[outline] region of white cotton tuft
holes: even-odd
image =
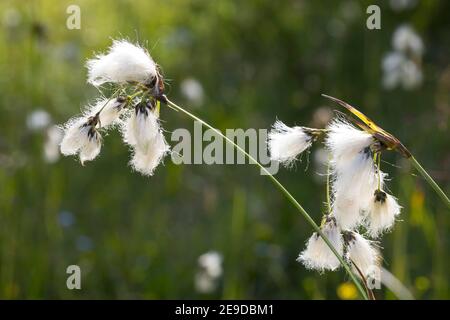
[[[355,232],[349,232],[343,237],[346,238],[347,248],[347,253],[346,251],[347,258],[351,260],[358,268],[365,277],[372,276],[376,271],[379,266],[380,258],[379,253],[373,242],[366,239],[359,234]],[[352,264],[355,273],[359,275],[356,269]]]
[[[392,227],[395,222],[396,217],[399,215],[402,207],[398,203],[396,198],[382,191],[377,190],[372,198],[371,205],[368,210],[368,215],[366,220],[366,224],[368,231],[369,235],[374,238],[378,237],[381,233],[388,230]]]
[[[111,99],[101,99],[96,102],[93,106],[89,107],[85,113],[86,117],[94,116],[99,112],[99,127],[104,128],[110,126],[116,123],[120,116],[124,111],[124,107],[127,101],[125,97],[119,97]]]
[[[74,155],[78,152],[81,147],[87,140],[87,127],[83,127],[87,120],[84,118],[75,118],[68,121],[64,127],[64,136],[61,142],[60,147],[61,153],[66,156],[69,155]]]
[[[306,249],[301,253],[297,259],[297,261],[303,263],[307,269],[314,269],[322,272],[326,270],[335,270],[340,266],[340,262],[318,233],[314,233],[308,240]],[[336,221],[333,217],[328,217],[327,221],[321,230],[341,256],[343,253],[343,245],[342,236],[338,227]]]
[[[268,136],[268,144],[271,160],[278,161],[288,167],[292,162],[296,160],[297,156],[310,147],[312,143],[312,136],[309,134],[301,127],[296,126],[291,128],[287,126],[281,121],[277,120],[274,124]]]
[[[325,144],[332,156],[332,161],[331,163],[335,170],[339,171],[343,167],[347,166],[348,162],[351,160],[361,152],[367,148],[375,141],[372,135],[357,129],[353,125],[342,119],[335,119],[329,124],[327,128],[329,131],[325,140]]]
[[[101,138],[100,134],[96,131],[94,131],[88,138],[87,142],[80,148],[80,151],[79,156],[81,164],[83,164],[87,161],[91,161],[96,158],[99,154],[101,150]]]
[[[61,154],[67,155],[74,155],[78,153],[82,164],[86,161],[91,161],[100,153],[102,140],[101,136],[95,128],[95,123],[92,122],[92,118],[87,119],[85,118],[77,118],[69,120],[65,127],[65,133],[60,145]]]
[[[88,82],[96,86],[109,82],[117,83],[136,82],[148,84],[157,76],[157,68],[155,63],[146,50],[125,40],[114,40],[107,54],[102,54],[98,55],[93,59],[88,60],[87,64],[88,72]]]
[[[349,159],[346,165],[342,164],[339,171],[333,171],[334,176],[332,185],[333,199],[332,207],[333,213],[341,228],[345,230],[354,228],[361,224],[372,200],[374,191],[378,186],[378,179],[380,179],[380,186],[383,186],[385,174],[381,172],[379,176],[370,153],[367,149],[358,154],[351,160]]]
[[[325,142],[327,148],[331,154],[331,170],[333,178],[332,183],[333,201],[332,205],[333,213],[338,223],[343,230],[352,229],[361,224],[369,206],[374,191],[377,187],[379,178],[382,186],[385,173],[378,174],[372,158],[370,147],[375,141],[372,135],[357,129],[346,121],[342,119],[335,119],[328,126],[328,133]]]
[[[156,135],[150,142],[145,151],[139,148],[140,147],[135,147],[133,156],[130,162],[131,165],[134,170],[141,173],[146,176],[152,176],[156,168],[160,163],[163,159],[166,154],[171,150],[165,139],[163,134],[160,130]]]
[[[135,109],[131,116],[127,119],[122,128],[122,131],[124,142],[138,149],[141,153],[146,154],[149,147],[153,142],[160,131],[160,127],[159,122],[154,110],[151,109],[148,104],[139,104]]]

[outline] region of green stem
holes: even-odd
[[[378,153],[377,169],[378,173],[378,191],[381,191],[381,153]]]
[[[331,209],[330,191],[330,185],[331,167],[331,156],[328,157],[327,165],[326,192],[326,198],[327,204],[328,214],[331,214],[332,208]]]
[[[217,129],[213,127],[201,119],[164,97],[165,102],[173,108],[182,112],[191,118],[199,122],[206,127],[210,129],[223,138],[227,142],[248,158],[250,162],[258,166],[280,191],[296,208],[311,226],[322,238],[327,245],[338,259],[349,275],[351,280],[353,281],[358,291],[365,300],[368,300],[368,296],[348,264],[344,260],[331,243],[328,238],[324,235],[319,227],[305,210],[298,202],[280,182],[264,167],[254,158],[242,148],[229,138],[224,135]]]
[[[414,157],[415,156],[411,156],[409,159],[417,170],[434,190],[439,196],[447,206],[449,209],[450,207],[450,201],[446,194],[444,192],[439,186],[427,172]]]

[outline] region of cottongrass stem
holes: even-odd
[[[446,205],[449,209],[450,207],[450,200],[446,194],[444,192],[428,173],[420,164],[415,158],[416,157],[412,156],[409,159],[418,172],[419,172],[429,185],[433,188],[436,193],[442,200]]]

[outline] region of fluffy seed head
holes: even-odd
[[[342,167],[346,167],[349,161],[353,160],[355,157],[371,145],[375,141],[372,135],[357,129],[352,125],[346,121],[338,118],[332,121],[327,128],[329,130],[325,140],[325,144],[332,156],[332,160],[331,164],[335,171],[339,171]]]
[[[271,160],[278,161],[288,167],[292,162],[296,160],[297,156],[310,147],[312,143],[312,136],[306,132],[302,127],[294,126],[296,127],[288,127],[282,121],[277,120],[274,124],[268,136],[268,144]]]
[[[318,270],[320,272],[327,270],[335,270],[340,266],[340,262],[318,233],[314,233],[309,239],[305,250],[302,252],[296,260],[304,264],[305,268]],[[324,234],[341,256],[343,253],[343,243],[341,233],[334,217],[329,216],[321,229]]]
[[[366,239],[359,234],[355,232],[344,232],[344,240],[347,246],[346,249],[346,257],[355,263],[361,272],[365,277],[373,275],[373,274],[379,266],[380,260],[379,253],[373,242]],[[356,274],[359,274],[353,264],[352,265]]]
[[[135,171],[139,172],[146,176],[152,176],[156,168],[160,163],[163,159],[166,154],[170,152],[170,148],[165,139],[163,134],[160,130],[153,139],[150,140],[145,151],[138,147],[134,147],[134,152],[130,163],[132,167]]]
[[[120,96],[112,99],[106,99],[106,98],[98,100],[95,104],[91,106],[85,111],[85,115],[88,117],[97,115],[98,113],[99,119],[99,125],[101,128],[105,128],[115,124],[124,110],[123,106],[124,107],[127,102],[125,97]]]
[[[367,148],[345,163],[340,165],[340,170],[333,172],[332,190],[333,194],[333,200],[332,207],[334,215],[342,229],[346,230],[355,228],[362,222],[367,211],[370,206],[374,191],[378,185],[379,178],[381,187],[384,183],[385,174],[381,172],[379,174],[373,162],[371,154]]]
[[[392,227],[395,222],[396,217],[400,214],[401,207],[398,203],[396,198],[391,195],[384,192],[380,190],[376,190],[372,198],[371,205],[368,210],[368,215],[366,221],[366,225],[370,236],[374,238],[378,237],[381,233],[388,230]]]
[[[65,133],[60,145],[61,153],[65,155],[74,155],[78,153],[82,164],[86,161],[90,161],[97,157],[101,149],[102,137],[95,127],[98,121],[98,119],[92,117],[87,119],[83,117],[81,118],[75,118],[68,121],[64,128]]]
[[[149,84],[157,77],[157,68],[155,63],[146,50],[125,40],[114,40],[107,54],[99,54],[94,58],[87,61],[88,75],[88,82],[95,86],[99,86],[107,82],[120,83],[133,82],[137,82],[145,84]]]
[[[133,113],[126,121],[122,129],[122,131],[124,142],[138,149],[145,154],[159,132],[160,131],[160,127],[153,103],[149,101],[137,104]]]

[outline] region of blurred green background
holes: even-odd
[[[0,8],[0,299],[118,298],[125,299],[186,298],[355,299],[355,290],[342,270],[321,275],[307,270],[295,260],[312,230],[297,212],[256,168],[248,165],[174,165],[168,157],[152,178],[141,177],[127,166],[129,152],[116,131],[107,135],[100,158],[83,167],[73,158],[59,158],[51,144],[58,134],[47,130],[53,125],[63,123],[98,94],[93,87],[86,84],[85,60],[111,45],[111,39],[124,37],[147,46],[169,80],[168,96],[220,128],[268,128],[277,117],[290,125],[324,126],[333,110],[340,108],[319,96],[325,92],[352,103],[402,140],[449,194],[450,184],[449,116],[450,112],[450,1],[381,0],[381,30],[368,30],[366,8],[375,1],[261,1],[185,1],[179,0],[143,1],[55,1],[45,0],[21,1],[1,0]],[[394,230],[382,238],[384,265],[419,299],[449,298],[450,215],[440,200],[398,154],[388,154],[382,168],[392,176],[389,187],[404,208]],[[277,176],[319,223],[326,195],[320,161],[320,144],[292,171],[281,169]],[[412,53],[411,59],[422,76],[412,73],[414,85],[393,85],[384,83],[383,59],[393,50],[393,32],[406,23],[411,26],[423,41],[424,53]],[[195,287],[199,255],[212,250],[223,255],[223,273],[207,293]],[[165,130],[194,127],[191,120],[169,109],[162,109]],[[73,264],[80,265],[82,272],[82,290],[66,289],[66,267]],[[68,30],[66,8],[73,3],[81,8],[81,30]],[[391,291],[384,289],[375,292],[378,299],[397,299]]]

